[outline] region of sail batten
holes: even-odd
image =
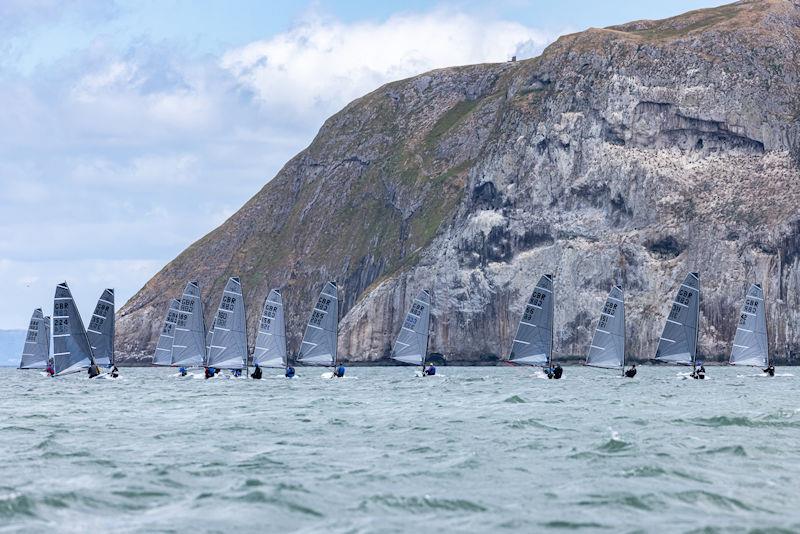
[[[246,335],[246,323],[244,302],[242,288],[238,277],[230,277],[221,297],[220,303],[214,320],[213,329],[209,346],[207,366],[228,369],[243,369],[247,366],[248,356],[248,349]]]
[[[623,368],[625,355],[625,322],[624,295],[621,287],[615,285],[609,293],[602,310],[587,356],[586,365],[593,367],[608,368]]]
[[[662,361],[676,364],[689,365],[694,363],[696,355],[699,320],[700,285],[698,273],[689,273],[679,288],[672,305],[660,338],[655,358]]]
[[[307,365],[332,366],[336,364],[338,346],[338,290],[336,284],[332,282],[327,282],[320,294],[306,326],[298,357],[298,362]]]
[[[551,361],[552,351],[554,304],[552,275],[543,275],[539,280],[526,304],[526,308],[520,321],[513,341],[511,354],[509,360],[515,363],[530,365],[546,365]]]
[[[407,364],[418,365],[424,364],[427,354],[429,331],[431,299],[430,294],[427,290],[421,290],[413,301],[411,306],[407,313],[397,337],[393,348],[391,357],[396,360]]]
[[[184,290],[176,316],[171,362],[171,366],[202,366],[206,358],[205,328],[203,316],[203,309],[200,289],[197,281],[190,281]]]
[[[255,344],[254,363],[262,367],[287,367],[287,356],[284,312],[282,298],[279,290],[272,289],[265,300],[259,325],[258,333]]]
[[[96,364],[102,366],[109,366],[114,364],[114,350],[115,320],[114,293],[114,289],[105,289],[98,301],[89,323],[87,330],[87,334],[94,356]]]
[[[84,325],[67,283],[65,282],[57,285],[54,300],[53,327],[53,362],[55,375],[62,375],[80,371],[94,364],[94,358]]]
[[[44,317],[41,307],[34,310],[31,318],[20,362],[19,369],[42,369],[46,368],[49,360],[50,347],[49,330],[49,325],[50,317]]]
[[[746,294],[740,313],[737,327],[732,346],[729,363],[733,365],[767,367],[769,362],[768,349],[768,340],[766,326],[766,315],[764,303],[764,295],[762,287],[757,284],[752,284]]]

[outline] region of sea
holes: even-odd
[[[349,367],[346,379],[322,380],[319,369],[299,367],[298,378],[287,380],[270,371],[263,380],[175,378],[173,369],[123,368],[119,381],[89,380],[82,374],[52,380],[35,371],[0,370],[0,532],[334,532],[786,532],[800,532],[800,378],[793,368],[778,368],[778,376],[768,379],[752,368],[710,367],[707,381],[685,379],[680,368],[640,366],[636,379],[622,379],[616,371],[567,366],[562,381],[542,379],[533,369],[521,367],[440,367],[437,377],[415,378],[413,367]]]

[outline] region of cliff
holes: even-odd
[[[651,358],[675,289],[687,271],[700,271],[703,292],[700,352],[707,357],[728,354],[745,288],[753,281],[765,286],[771,348],[777,355],[800,356],[800,81],[800,2],[783,0],[750,0],[658,21],[642,21],[563,36],[536,58],[519,62],[447,68],[389,84],[357,100],[327,120],[310,146],[294,158],[229,220],[184,251],[151,279],[119,312],[117,349],[135,359],[152,351],[168,303],[191,278],[201,281],[208,319],[214,311],[227,276],[239,275],[246,295],[251,344],[265,294],[272,287],[283,288],[291,350],[297,350],[305,321],[324,280],[337,280],[342,290],[340,353],[351,360],[373,360],[386,356],[413,295],[422,287],[431,289],[434,303],[430,349],[452,359],[474,360],[506,356],[523,306],[540,273],[554,273],[557,295],[555,345],[558,354],[585,354],[598,311],[612,283],[621,283],[626,292],[629,355]]]

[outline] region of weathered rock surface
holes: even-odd
[[[387,85],[351,103],[326,122],[313,142],[229,220],[186,250],[145,285],[120,311],[117,348],[135,358],[152,351],[167,303],[190,278],[201,281],[209,318],[228,275],[240,275],[246,293],[251,339],[263,299],[270,287],[282,287],[289,314],[290,351],[298,348],[303,325],[324,279],[335,279],[343,290],[340,353],[353,361],[385,358],[410,300],[420,287],[431,288],[434,300],[431,349],[452,359],[475,360],[507,355],[518,318],[539,274],[556,274],[556,351],[560,354],[585,354],[599,309],[611,284],[620,282],[626,290],[629,354],[651,358],[674,290],[688,270],[700,271],[703,290],[700,351],[706,358],[728,354],[740,303],[749,282],[763,283],[767,294],[770,343],[774,354],[800,357],[800,2],[783,0],[752,0],[657,21],[641,21],[562,37],[537,58],[519,62],[443,69]]]

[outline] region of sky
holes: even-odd
[[[441,67],[536,56],[561,34],[646,18],[661,18],[723,3],[710,0],[637,1],[607,0],[603,2],[570,0],[429,1],[417,0],[351,1],[83,0],[0,0],[0,325],[0,329],[25,328],[35,306],[51,312],[55,284],[67,279],[83,314],[89,314],[104,287],[115,287],[118,307],[186,247],[223,222],[277,173],[286,161],[309,144],[324,120],[349,102],[387,82]]]

